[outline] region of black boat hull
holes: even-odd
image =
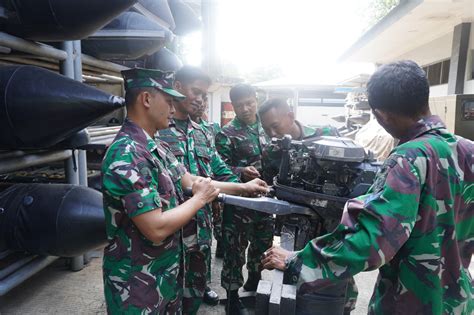
[[[106,244],[106,238],[105,223],[101,193],[86,187],[62,184],[17,184],[0,193],[0,244],[4,243],[5,247],[11,250],[21,250],[34,254],[67,257],[74,257]]]
[[[97,89],[41,68],[30,66],[8,66],[0,68],[0,149],[29,149],[48,148],[71,136],[106,115],[124,106],[124,99],[106,93]]]
[[[98,30],[108,23],[115,17],[135,4],[138,0],[109,0],[105,1],[89,0],[10,0],[10,5],[16,14],[17,20],[7,20],[6,31],[21,37],[41,41],[53,41],[76,40],[84,38]]]

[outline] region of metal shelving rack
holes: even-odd
[[[60,48],[19,38],[0,31],[0,65],[33,65],[56,71],[68,77],[82,82],[84,77],[86,82],[120,83],[120,71],[127,69],[123,66],[82,54],[80,41],[65,41],[60,44]],[[87,155],[86,150],[43,150],[39,151],[0,151],[0,174],[22,170],[28,167],[42,165],[55,162],[64,162],[64,170],[67,183],[77,185],[87,186]],[[0,297],[12,289],[59,258],[60,257],[30,255],[17,260],[0,270]],[[115,127],[97,128],[97,127],[88,128],[91,134],[90,148],[99,148],[104,149],[107,144],[111,142],[119,128]],[[90,259],[90,254],[72,258],[71,270],[76,271],[83,269]],[[12,253],[9,249],[0,253],[0,261]]]

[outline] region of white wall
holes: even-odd
[[[470,80],[465,82],[464,90],[464,94],[474,94],[474,80]]]
[[[451,32],[431,42],[417,48],[409,52],[398,57],[397,59],[402,60],[406,59],[413,60],[422,66],[440,61],[441,60],[447,59],[451,56],[453,32]]]
[[[405,54],[398,57],[399,60],[406,59],[413,60],[422,66],[428,65],[434,63],[450,58],[451,55],[453,31],[429,43],[419,47]],[[474,81],[472,75],[474,64],[473,65],[474,43],[474,22],[471,26],[469,50],[466,71],[466,78],[464,94],[474,94]],[[447,84],[432,86],[430,89],[430,96],[443,96],[447,95]]]
[[[210,121],[219,123],[220,125],[221,119],[221,102],[230,102],[229,96],[230,86],[220,86],[216,86],[211,87],[212,91],[210,92],[209,115]]]
[[[442,85],[431,86],[430,89],[430,97],[441,96],[446,96],[447,94],[448,88],[448,84],[444,84]]]

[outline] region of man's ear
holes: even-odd
[[[179,81],[174,81],[173,85],[174,89],[180,91],[182,88],[182,83]]]
[[[288,113],[287,111],[287,115],[293,122],[295,119],[295,117],[294,112],[290,111]]]
[[[375,109],[372,111],[378,122],[383,126],[388,124],[386,123],[390,123],[391,119],[391,115],[384,111],[379,109]]]
[[[147,92],[148,91],[143,91],[143,92],[139,94],[139,97],[142,105],[146,108],[150,108],[151,104],[151,97],[152,97],[151,93]]]

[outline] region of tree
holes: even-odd
[[[369,28],[374,25],[384,17],[403,0],[370,0],[366,12],[367,13],[368,27]]]
[[[245,78],[247,82],[252,83],[256,83],[270,80],[282,77],[284,73],[283,72],[282,68],[278,65],[263,65],[265,66],[260,66],[245,74],[244,75]]]

